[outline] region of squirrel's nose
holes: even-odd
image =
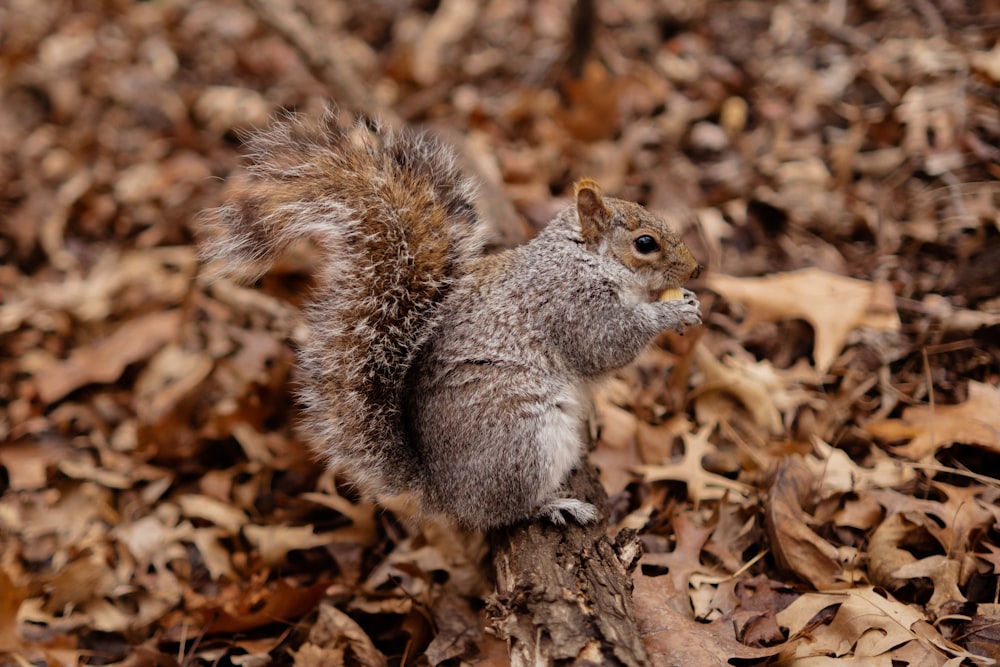
[[[698,263],[694,268],[689,276],[689,280],[690,279],[698,278],[701,273],[705,267],[702,263]]]

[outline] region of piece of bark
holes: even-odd
[[[500,638],[508,642],[511,664],[515,666],[560,664],[647,665],[649,660],[636,627],[633,609],[631,573],[638,561],[641,548],[635,531],[622,531],[613,543],[607,536],[606,495],[594,467],[587,462],[570,477],[568,484],[572,496],[595,504],[602,512],[601,520],[590,526],[580,526],[572,522],[562,527],[539,521],[516,525],[490,534],[497,593],[487,606],[493,629]]]

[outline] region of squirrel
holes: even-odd
[[[638,204],[606,196],[595,181],[584,178],[575,184],[575,203],[561,211],[529,243],[491,255],[484,251],[487,227],[476,210],[473,181],[458,169],[454,153],[430,133],[387,129],[368,119],[342,124],[329,112],[313,121],[290,115],[248,136],[248,177],[211,216],[221,233],[206,246],[206,259],[227,259],[229,273],[262,273],[288,243],[311,236],[324,256],[307,310],[311,334],[298,355],[304,378],[300,394],[306,431],[317,454],[374,499],[415,498],[417,515],[445,515],[465,529],[484,530],[538,517],[563,526],[567,517],[584,525],[598,519],[594,505],[566,495],[560,488],[585,453],[591,385],[630,362],[661,332],[701,323],[696,294],[684,288],[680,299],[660,301],[657,295],[697,276],[701,267],[677,235],[663,221]]]

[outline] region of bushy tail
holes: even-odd
[[[286,244],[305,235],[314,238],[324,249],[325,261],[318,273],[318,288],[309,305],[311,337],[300,358],[307,380],[301,394],[315,447],[335,468],[344,470],[364,491],[393,493],[406,490],[418,465],[401,426],[400,404],[407,369],[435,326],[435,311],[452,283],[464,273],[467,263],[480,253],[482,231],[475,212],[473,185],[456,167],[453,153],[430,135],[382,130],[362,122],[347,128],[338,124],[332,113],[315,123],[289,117],[248,139],[251,160],[249,179],[213,217],[223,234],[206,249],[210,258],[227,258],[238,270],[264,270]]]

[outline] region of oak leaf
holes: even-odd
[[[801,639],[780,657],[795,664],[811,664],[809,658],[841,658],[834,664],[851,664],[848,659],[853,658],[866,665],[892,664],[891,659],[914,643],[921,648],[920,654],[934,658],[920,664],[945,666],[949,659],[958,658],[954,664],[960,664],[963,657],[977,663],[982,660],[942,637],[916,608],[898,601],[872,587],[860,587],[837,593],[810,593],[803,595],[777,614],[779,624],[788,628],[791,639]],[[816,626],[811,622],[817,613],[833,605],[838,605],[833,621],[825,625]]]
[[[906,408],[900,419],[889,419],[869,424],[866,429],[878,439],[887,442],[906,440],[906,443],[893,448],[893,452],[914,460],[920,460],[932,454],[940,447],[958,443],[980,446],[994,453],[1000,453],[1000,387],[970,380],[968,387],[968,399],[959,405],[915,406]]]
[[[803,508],[810,503],[815,492],[815,479],[808,466],[798,457],[788,457],[780,463],[765,504],[765,521],[775,558],[781,567],[793,572],[820,590],[841,587],[853,577],[853,573],[842,565],[842,558],[837,548],[814,531],[809,525],[814,520]]]
[[[681,434],[684,444],[684,455],[680,460],[657,465],[647,465],[637,466],[634,470],[648,482],[672,480],[686,482],[689,498],[698,502],[718,499],[731,492],[744,496],[749,495],[750,488],[746,484],[706,471],[702,464],[703,458],[715,449],[708,439],[713,427],[709,425],[695,433],[687,432]]]
[[[889,284],[863,281],[842,276],[813,268],[755,278],[742,278],[715,273],[707,278],[708,286],[723,295],[727,300],[743,304],[748,311],[743,327],[747,329],[759,323],[778,321],[788,319],[803,319],[813,326],[815,338],[813,356],[817,370],[822,373],[826,372],[846,344],[849,334],[856,329],[863,328],[894,332],[900,330],[900,321]]]
[[[176,336],[181,322],[181,312],[176,310],[161,312],[155,312],[129,320],[108,337],[92,346],[76,348],[66,361],[54,361],[38,370],[34,378],[37,390],[43,403],[48,404],[54,403],[79,388],[91,383],[108,383],[116,381],[129,365],[150,357]]]
[[[730,664],[733,658],[748,660],[765,658],[778,652],[782,647],[758,648],[747,646],[737,640],[732,622],[721,620],[709,624],[699,623],[692,617],[686,591],[676,591],[669,577],[653,577],[643,575],[641,566],[633,576],[634,588],[634,604],[638,630],[654,667],[673,665],[690,665],[694,667],[722,667]]]
[[[703,343],[694,346],[694,358],[704,378],[698,389],[698,417],[715,418],[710,407],[711,403],[701,400],[704,395],[714,392],[722,392],[736,398],[750,414],[755,424],[773,435],[782,434],[785,421],[791,421],[798,407],[815,400],[801,385],[804,378],[801,368],[783,370],[777,369],[767,360],[758,361],[744,351],[740,356],[729,355],[720,361]]]

